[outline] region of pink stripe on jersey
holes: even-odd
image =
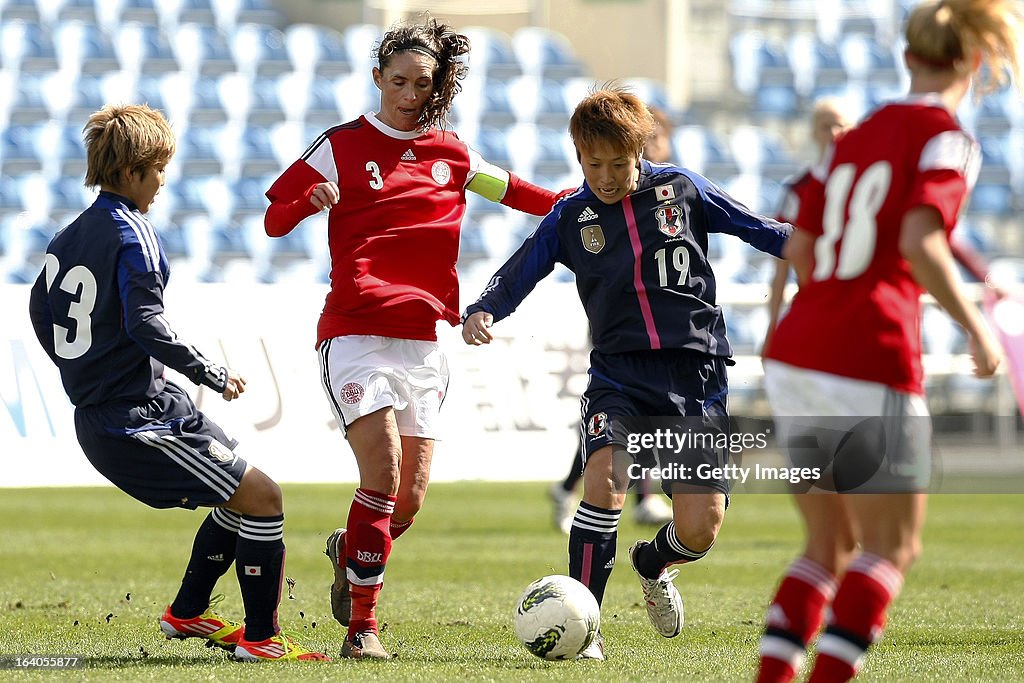
[[[660,338],[654,323],[652,310],[647,295],[646,288],[642,279],[642,245],[630,196],[626,195],[622,200],[627,229],[634,255],[634,284],[645,325],[650,341],[652,350],[661,349]]]

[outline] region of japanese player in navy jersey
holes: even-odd
[[[584,494],[573,521],[569,541],[569,574],[588,586],[600,603],[615,559],[616,536],[628,467],[619,455],[626,444],[617,426],[660,415],[715,422],[727,430],[727,365],[732,354],[721,309],[716,303],[716,280],[707,255],[709,232],[728,233],[778,257],[791,227],[754,214],[702,176],[671,164],[653,164],[641,158],[641,150],[655,127],[650,111],[632,94],[615,86],[592,93],[577,106],[569,126],[586,183],[556,204],[537,229],[496,273],[479,299],[464,313],[464,341],[474,345],[491,342],[491,324],[511,314],[540,280],[560,262],[574,272],[579,295],[592,329],[590,381],[582,400],[585,445]],[[662,480],[662,486],[672,497],[673,521],[660,528],[652,542],[638,541],[630,550],[630,561],[640,578],[650,619],[658,632],[665,637],[677,636],[683,625],[682,601],[672,581],[678,570],[666,571],[668,565],[697,561],[711,549],[725,515],[728,489],[725,479],[714,477],[698,480]],[[700,450],[685,454],[685,466],[719,462],[720,453]],[[580,656],[603,660],[603,639],[598,639]]]
[[[94,203],[50,241],[43,268],[30,293],[30,316],[38,339],[59,370],[65,390],[75,407],[75,429],[83,451],[95,468],[123,491],[151,507],[214,508],[199,528],[180,590],[159,621],[167,638],[199,637],[233,652],[236,659],[324,659],[323,655],[303,649],[279,631],[276,614],[283,575],[284,554],[282,497],[278,484],[233,452],[237,443],[198,410],[187,394],[164,376],[165,365],[232,400],[245,391],[245,380],[237,373],[211,361],[175,335],[164,313],[163,294],[169,275],[167,256],[146,214],[164,183],[164,172],[176,145],[170,126],[160,113],[142,105],[107,106],[90,117],[84,130],[87,153],[86,185],[101,190]],[[211,590],[234,561],[245,610],[244,626],[213,611]]]
[[[793,495],[807,534],[802,552],[785,570],[767,613],[757,680],[782,683],[797,678],[808,648],[816,641],[817,654],[807,681],[845,681],[856,676],[871,645],[882,636],[888,612],[921,548],[931,464],[931,424],[924,393],[921,341],[922,293],[927,290],[967,334],[977,377],[990,377],[1001,363],[1001,350],[979,310],[964,292],[955,269],[949,238],[980,170],[981,154],[977,142],[962,128],[954,112],[973,86],[984,92],[1020,78],[1021,3],[1014,0],[941,0],[921,3],[910,12],[905,31],[910,87],[906,98],[882,105],[837,139],[825,167],[805,193],[787,251],[801,287],[765,350],[765,385],[780,444],[793,444],[790,459],[843,457],[853,478],[835,475],[828,485]]]

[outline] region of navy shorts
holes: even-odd
[[[681,490],[678,484],[712,488],[728,494],[730,482],[716,470],[728,462],[729,450],[715,447],[721,441],[711,437],[722,434],[728,440],[727,383],[726,358],[683,349],[669,349],[615,354],[591,353],[590,381],[581,401],[582,431],[586,457],[609,444],[627,452],[639,467],[658,469],[663,490],[668,494]],[[644,447],[636,437],[668,429],[677,433],[692,432],[696,429],[701,435],[687,441],[675,440],[654,448]],[[631,467],[630,477],[635,480],[642,471]],[[664,476],[679,472],[680,476]]]
[[[236,491],[247,466],[246,461],[233,453],[237,443],[197,409],[193,401],[180,387],[168,382],[163,392],[144,404],[117,402],[76,409],[75,424],[79,442],[91,464],[105,477],[127,494],[154,508],[215,506],[225,503]]]

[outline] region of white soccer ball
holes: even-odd
[[[588,588],[578,581],[563,575],[552,575],[541,578],[529,584],[516,604],[514,626],[517,637],[532,654],[548,660],[573,659],[592,642],[600,627],[600,612],[598,603]]]

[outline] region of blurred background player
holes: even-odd
[[[826,97],[818,100],[813,104],[811,114],[811,137],[817,151],[816,161],[798,174],[784,181],[783,198],[775,219],[782,222],[793,223],[796,219],[804,195],[814,181],[812,173],[824,160],[826,153],[837,136],[853,123],[845,113],[842,102],[838,98]],[[768,306],[769,310],[769,321],[764,346],[766,348],[779,319],[784,299],[784,292],[789,278],[790,266],[787,261],[781,260],[776,263],[775,275],[770,286]]]
[[[279,631],[277,612],[284,572],[283,507],[279,486],[232,451],[238,443],[200,412],[184,390],[164,378],[165,365],[232,400],[245,391],[246,382],[238,373],[210,361],[176,336],[164,316],[163,293],[169,274],[168,260],[153,227],[145,216],[164,183],[165,168],[176,150],[173,132],[161,113],[141,105],[106,106],[89,118],[84,130],[87,159],[85,185],[101,189],[94,203],[48,244],[44,269],[31,289],[30,314],[37,338],[59,369],[64,387],[75,408],[76,433],[85,455],[96,469],[125,493],[154,508],[214,508],[199,528],[181,588],[161,618],[160,627],[168,638],[200,637],[217,646],[234,651],[235,659],[251,661],[274,659],[323,660],[326,656],[304,649]],[[211,606],[212,589],[234,561],[245,610],[245,627],[216,613]]]
[[[976,84],[981,92],[1020,76],[1019,45],[1022,18],[1020,3],[1007,0],[946,0],[917,5],[907,19],[905,61],[911,75],[909,96],[882,107],[837,140],[827,174],[802,203],[797,228],[785,251],[797,272],[800,288],[786,317],[781,320],[765,356],[766,387],[781,439],[788,430],[790,442],[815,438],[825,458],[836,452],[827,434],[814,430],[814,421],[848,418],[884,424],[885,448],[869,445],[850,455],[877,474],[890,492],[852,495],[798,494],[795,498],[807,532],[804,553],[788,567],[769,609],[760,648],[759,681],[790,681],[797,675],[807,648],[828,613],[827,627],[819,639],[810,681],[844,681],[857,675],[869,646],[881,637],[889,606],[899,593],[908,570],[920,552],[931,463],[931,422],[924,399],[920,325],[922,292],[926,290],[967,333],[977,377],[990,377],[1000,364],[1000,350],[977,308],[964,294],[950,250],[949,237],[978,173],[981,155],[978,145],[960,126],[954,114],[984,64],[988,78]],[[854,444],[864,433],[854,428],[834,438]]]
[[[548,491],[553,504],[553,517],[555,526],[565,533],[570,533],[577,504],[574,491],[583,475],[584,463],[582,438],[579,442],[568,473],[563,481],[554,483]],[[635,507],[633,511],[634,521],[639,524],[660,526],[672,520],[672,508],[657,494],[651,492],[650,480],[645,477],[634,482]],[[672,153],[672,142],[673,124],[665,112],[656,107],[647,105],[655,121],[655,132],[643,147],[643,158],[654,163],[668,163]]]
[[[575,274],[577,290],[591,326],[593,348],[588,386],[581,400],[585,438],[584,492],[569,533],[569,575],[587,586],[600,604],[615,561],[618,523],[629,477],[625,459],[612,456],[626,444],[615,430],[617,423],[657,416],[688,416],[699,422],[728,420],[726,367],[732,353],[722,312],[715,302],[716,281],[707,256],[708,233],[728,233],[778,257],[790,227],[752,213],[699,174],[668,164],[653,164],[641,158],[643,147],[654,131],[654,118],[638,98],[622,88],[609,86],[585,97],[572,114],[569,130],[586,180],[579,190],[559,201],[533,234],[494,275],[479,299],[465,310],[463,338],[470,346],[491,343],[491,324],[508,316],[559,262]],[[672,496],[673,520],[661,527],[652,542],[638,541],[630,550],[630,561],[640,580],[649,619],[660,635],[670,638],[681,633],[684,607],[673,581],[679,570],[665,571],[668,565],[697,561],[709,552],[721,527],[727,503],[728,482],[719,477],[689,482],[662,481],[663,490]],[[721,462],[722,452],[702,449],[684,453],[686,466]],[[604,660],[603,638],[599,635],[579,657]]]
[[[336,576],[330,592],[334,617],[349,629],[340,654],[345,657],[387,659],[390,655],[380,642],[375,611],[393,541],[409,529],[426,496],[439,410],[449,383],[448,363],[436,340],[436,324],[440,319],[454,325],[458,322],[459,293],[456,266],[467,191],[534,215],[545,215],[553,204],[555,195],[489,163],[443,125],[467,68],[468,38],[430,18],[424,23],[397,26],[387,31],[376,47],[373,81],[380,91],[380,110],[327,130],[271,185],[264,228],[271,237],[287,235],[303,218],[327,209],[332,282],[318,326],[317,341],[323,386],[334,414],[355,455],[361,481],[349,509],[347,527],[334,531],[326,545]]]

